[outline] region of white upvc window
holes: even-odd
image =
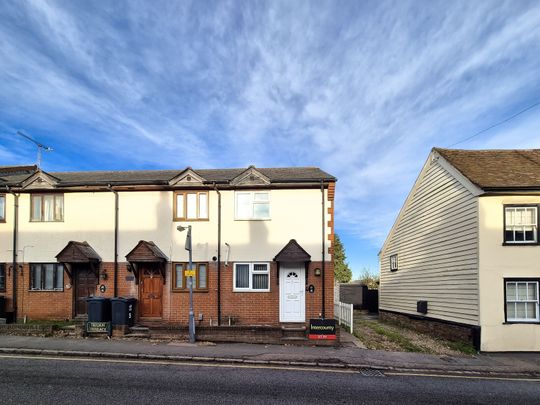
[[[515,244],[536,243],[538,239],[537,234],[538,217],[537,216],[537,206],[523,206],[519,207],[515,206],[505,206],[505,225],[504,242],[508,244]]]
[[[270,267],[269,263],[234,263],[233,286],[233,291],[240,292],[246,291],[259,292],[266,292],[270,291]]]
[[[539,305],[539,281],[518,281],[506,281],[506,322],[540,322]]]
[[[267,191],[237,191],[235,194],[235,219],[240,220],[265,220],[270,219],[270,193]]]
[[[0,194],[0,222],[5,222],[6,218],[6,195],[4,194]]]

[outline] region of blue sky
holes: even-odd
[[[505,1],[234,1],[22,1],[0,1],[0,164],[34,163],[35,148],[13,134],[20,129],[56,149],[44,157],[43,170],[135,169],[237,167],[254,164],[258,167],[316,165],[337,176],[336,227],[345,244],[349,262],[357,276],[364,266],[377,271],[377,253],[432,146],[449,146],[540,100],[540,2],[519,0]],[[540,107],[456,147],[467,148],[540,148]]]

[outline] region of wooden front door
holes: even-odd
[[[163,278],[157,266],[149,265],[141,265],[140,272],[140,284],[139,288],[140,292],[140,317],[153,318],[161,318],[162,314]]]
[[[87,307],[86,298],[95,295],[98,280],[96,275],[89,265],[74,265],[74,298],[75,316],[87,316]]]

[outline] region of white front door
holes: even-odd
[[[279,280],[280,286],[280,322],[305,322],[305,268],[302,262],[297,264],[280,264],[280,271]]]

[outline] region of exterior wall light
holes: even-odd
[[[314,275],[317,276],[321,276],[321,269],[319,268],[315,268],[314,271]]]

